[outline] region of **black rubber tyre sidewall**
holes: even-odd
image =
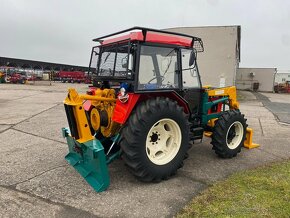
[[[212,141],[211,144],[212,144],[216,154],[223,158],[231,158],[236,156],[241,150],[243,146],[246,135],[246,129],[247,127],[246,120],[242,114],[237,110],[230,110],[228,111],[227,111],[217,120],[213,129]],[[241,141],[239,145],[234,149],[230,149],[227,145],[227,141],[226,136],[227,136],[227,132],[231,125],[238,120],[243,126],[243,136]]]
[[[145,103],[141,103],[136,109],[130,117],[126,129],[125,127],[123,137],[127,137],[123,142],[119,143],[125,154],[124,159],[126,163],[133,172],[133,174],[143,181],[159,181],[163,179],[166,179],[175,174],[178,168],[182,167],[184,158],[189,147],[189,137],[187,120],[181,107],[171,100],[163,98],[158,98],[155,102],[154,98],[149,100]],[[174,120],[178,125],[181,131],[182,138],[181,141],[181,145],[177,154],[170,162],[164,165],[155,165],[148,157],[146,151],[146,141],[148,132],[157,121],[168,118]],[[131,151],[126,154],[129,148]],[[129,140],[127,136],[131,136]],[[134,155],[130,155],[133,151]]]

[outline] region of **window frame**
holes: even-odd
[[[136,72],[138,72],[136,77],[135,78],[135,91],[136,93],[153,92],[167,92],[171,90],[178,91],[182,90],[181,78],[181,67],[180,58],[181,53],[180,52],[180,48],[185,48],[183,47],[177,46],[175,45],[161,44],[146,42],[141,42],[139,43],[138,44],[138,49],[136,64]],[[141,48],[142,46],[146,46],[153,47],[161,48],[176,49],[176,53],[177,57],[176,62],[177,60],[177,69],[175,72],[177,75],[178,82],[177,80],[178,87],[174,88],[170,87],[171,88],[165,88],[145,89],[139,89],[138,85],[139,85],[140,66],[141,52]]]
[[[97,81],[109,81],[116,82],[120,81],[121,82],[125,81],[130,82],[134,81],[134,77],[135,71],[134,72],[135,66],[134,67],[135,60],[134,62],[135,55],[133,55],[133,70],[132,70],[129,78],[129,74],[128,65],[127,63],[126,72],[126,76],[122,76],[116,77],[115,75],[116,59],[117,61],[118,48],[124,46],[128,46],[128,49],[127,54],[129,58],[131,48],[134,46],[130,40],[124,40],[114,43],[113,43],[106,45],[102,45],[94,46],[92,49],[90,60],[89,69],[89,73],[92,73]],[[113,71],[113,75],[111,76],[99,76],[100,70],[101,58],[104,51],[104,50],[109,47],[115,47],[115,52],[114,50],[115,57]],[[95,72],[92,71],[91,67],[94,49],[99,46],[99,52],[97,60],[97,64]]]
[[[183,79],[183,75],[182,58],[182,50],[189,50],[190,52],[194,50],[194,48],[181,48],[180,51],[180,63],[181,67],[180,68],[181,80],[181,84],[182,90],[195,89],[202,89],[202,85],[200,76],[198,66],[196,61],[195,65],[197,75],[198,85],[200,86],[196,87],[184,87]],[[187,68],[183,70],[186,70],[194,69],[194,67],[192,68]]]

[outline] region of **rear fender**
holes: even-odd
[[[115,122],[122,124],[126,123],[126,122],[132,111],[139,103],[145,101],[150,98],[161,97],[167,97],[177,102],[179,106],[183,107],[184,111],[186,114],[190,114],[190,112],[188,104],[178,93],[174,92],[154,92],[152,93],[128,93],[129,97],[127,102],[125,103],[120,102],[122,101],[117,100],[112,119]]]
[[[132,93],[128,93],[129,97],[127,102],[123,103],[119,100],[116,101],[116,104],[112,118],[113,121],[118,123],[120,124],[124,124],[127,120],[133,109],[137,103],[141,95],[139,94]]]

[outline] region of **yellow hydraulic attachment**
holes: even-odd
[[[116,99],[115,94],[115,90],[113,89],[97,89],[94,91],[94,95],[80,95],[86,100],[91,100],[91,105],[92,103],[93,107],[90,113],[90,120],[92,127],[95,131],[99,131],[99,129],[103,136],[108,137],[109,137],[115,134],[119,127],[119,124],[116,123],[112,121],[112,118],[115,106]]]
[[[119,127],[118,123],[113,122],[111,118],[115,105],[116,100],[115,95],[115,91],[112,89],[106,89],[102,90],[96,89],[94,95],[82,94],[78,94],[76,90],[71,87],[68,91],[68,95],[63,103],[66,105],[72,106],[74,115],[76,122],[77,130],[79,137],[78,142],[81,143],[94,139],[94,137],[91,132],[90,127],[91,127],[96,131],[100,130],[103,136],[108,137],[115,133]],[[90,100],[93,107],[90,113],[90,119],[88,120],[87,116],[83,107],[84,100]]]
[[[207,92],[209,97],[219,97],[228,96],[229,100],[229,103],[230,109],[239,109],[239,104],[237,100],[236,89],[236,87],[234,86],[227,87],[221,88],[210,89],[209,86],[205,86],[202,88],[206,88],[206,92]]]

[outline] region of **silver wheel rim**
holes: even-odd
[[[177,154],[181,146],[181,139],[182,139],[180,127],[174,120],[166,118],[167,119],[162,119],[157,122],[152,126],[147,135],[146,142],[146,154],[150,161],[157,165],[164,165],[170,162]]]
[[[236,149],[240,144],[242,140],[244,132],[244,129],[242,123],[238,121],[234,121],[236,122],[232,123],[230,127],[228,128],[226,136],[226,140],[227,146],[231,149]]]

